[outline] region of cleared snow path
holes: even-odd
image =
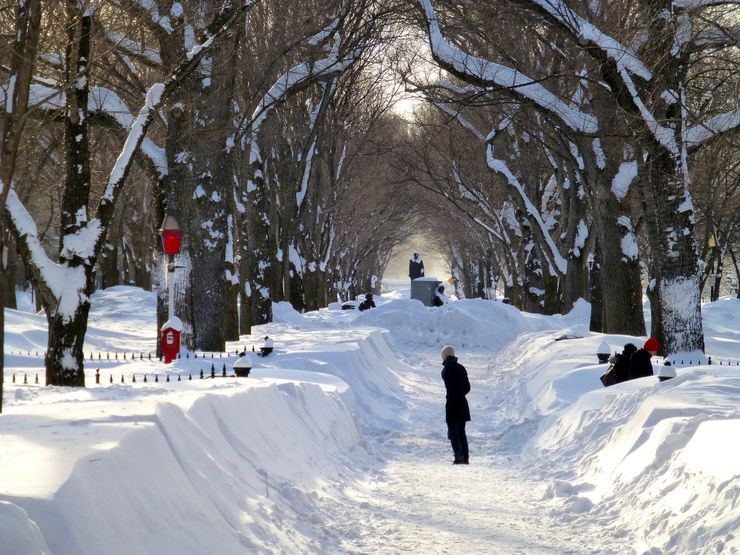
[[[333,522],[329,525],[337,536],[342,538],[341,549],[347,553],[427,553],[568,554],[593,553],[593,544],[586,539],[596,531],[573,530],[567,523],[556,522],[542,500],[548,483],[534,481],[518,454],[519,445],[532,431],[531,426],[522,426],[498,437],[485,430],[496,417],[495,407],[485,408],[489,404],[491,371],[495,366],[490,355],[463,352],[460,361],[467,367],[472,388],[469,398],[473,420],[468,426],[471,462],[470,466],[455,466],[444,423],[444,387],[440,376],[441,366],[438,354],[412,353],[405,361],[414,371],[402,377],[407,396],[408,411],[401,415],[397,431],[377,428],[366,430],[370,453],[378,459],[378,467],[363,481],[345,487],[346,498],[334,499],[325,508]]]

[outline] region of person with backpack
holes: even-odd
[[[653,369],[651,361],[651,357],[656,355],[660,348],[660,344],[656,338],[650,337],[645,342],[643,347],[632,354],[630,362],[629,380],[654,375]]]
[[[377,307],[374,302],[372,293],[367,293],[365,296],[365,300],[361,302],[358,306],[358,311],[362,311]]]
[[[613,370],[615,377],[615,383],[621,383],[629,380],[631,365],[631,356],[637,351],[637,347],[632,343],[625,343],[622,353],[617,354],[609,360],[613,365]]]
[[[469,406],[465,396],[470,392],[470,385],[465,367],[459,363],[452,346],[448,345],[442,349],[441,354],[443,362],[443,369],[441,374],[446,390],[445,416],[448,429],[448,439],[450,440],[454,455],[453,464],[469,464],[469,449],[465,430],[466,422],[471,420]]]

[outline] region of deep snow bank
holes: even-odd
[[[322,519],[320,499],[337,494],[337,488],[358,479],[368,459],[356,424],[371,418],[377,424],[403,408],[401,388],[393,371],[392,339],[388,331],[340,324],[330,325],[285,311],[294,324],[278,323],[263,327],[275,338],[275,353],[260,360],[248,379],[221,378],[200,380],[196,377],[203,368],[207,376],[211,359],[181,359],[168,366],[155,361],[96,361],[105,375],[102,386],[94,386],[93,367],[87,368],[87,389],[59,388],[9,383],[12,369],[6,368],[5,412],[0,422],[3,447],[0,457],[0,533],[2,553],[37,554],[231,553],[318,552],[342,541]],[[124,344],[137,351],[135,338],[147,335],[147,322],[138,320],[134,287],[101,293],[100,304],[111,301],[111,311],[102,310],[86,345],[88,349]],[[5,335],[12,348],[31,345],[41,334],[39,316],[10,311],[15,328]],[[18,369],[39,361],[25,354],[11,357]],[[216,368],[233,364],[234,356],[216,360]],[[149,373],[149,384],[141,383],[143,373]],[[135,385],[129,380],[134,372],[140,378]],[[152,374],[159,373],[160,383],[152,383]],[[119,375],[126,375],[126,384],[117,383]],[[108,385],[108,374],[115,376],[114,385]],[[173,381],[164,383],[163,374],[169,374]]]
[[[317,538],[327,541],[307,515],[315,511],[312,491],[320,491],[326,481],[348,477],[348,467],[361,467],[365,455],[351,416],[332,388],[307,382],[273,383],[265,379],[246,386],[235,382],[210,388],[197,382],[188,393],[148,392],[154,402],[137,402],[135,388],[116,386],[118,401],[98,401],[93,389],[88,403],[61,399],[56,406],[47,406],[37,423],[23,413],[23,405],[11,408],[3,419],[4,426],[23,423],[21,434],[42,441],[48,453],[42,459],[6,452],[0,464],[0,475],[17,477],[12,486],[6,482],[2,497],[11,503],[0,504],[0,535],[3,539],[3,553],[42,553],[44,540],[54,554],[141,553],[209,553],[215,545],[219,553],[273,552],[277,549],[311,552]],[[49,425],[54,428],[60,444],[51,443]],[[37,405],[25,405],[33,415]],[[39,491],[39,480],[46,485],[46,491]],[[72,457],[65,451],[73,446]],[[23,522],[22,511],[29,515]]]
[[[496,364],[505,371],[495,380],[491,402],[502,416],[501,432],[526,422],[539,423],[524,452],[525,459],[543,475],[554,480],[549,492],[554,514],[566,523],[577,526],[580,520],[602,523],[606,535],[625,538],[625,553],[736,553],[740,551],[740,514],[737,509],[740,498],[740,448],[736,440],[740,433],[740,371],[737,367],[707,366],[677,368],[678,378],[661,383],[654,376],[603,389],[598,378],[607,366],[596,364],[596,348],[605,339],[615,351],[627,341],[640,342],[640,338],[594,334],[558,341],[558,332],[538,332],[521,335],[498,356]],[[733,308],[716,306],[710,312],[709,331],[727,329]],[[738,355],[738,351],[726,347],[732,336],[720,331],[716,336],[725,346],[724,356]]]
[[[509,343],[524,332],[565,328],[588,317],[590,307],[581,300],[569,315],[546,318],[522,312],[512,306],[503,303],[477,299],[462,300],[449,303],[441,307],[426,307],[418,300],[404,299],[381,305],[377,308],[360,314],[356,322],[392,330],[399,343],[417,346],[436,346],[451,344],[458,348],[481,348],[496,351]]]

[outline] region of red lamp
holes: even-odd
[[[165,254],[171,256],[179,254],[181,247],[182,237],[183,233],[175,217],[169,214],[166,214],[159,231],[162,239],[163,249]]]

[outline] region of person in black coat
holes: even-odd
[[[631,364],[629,376],[629,380],[654,375],[651,361],[651,357],[656,355],[660,347],[658,340],[650,336],[645,342],[643,347],[635,352],[631,357],[630,362]]]
[[[613,361],[614,366],[613,371],[616,377],[616,383],[621,383],[630,380],[631,356],[637,351],[637,347],[631,343],[625,344],[621,354],[616,354]]]
[[[424,264],[422,259],[418,252],[414,252],[412,256],[409,261],[409,276],[411,280],[413,280],[424,276]]]
[[[358,305],[358,311],[362,311],[377,307],[374,302],[372,293],[367,293],[365,296],[365,300]]]
[[[470,385],[465,367],[459,364],[453,348],[449,345],[442,348],[443,369],[441,374],[447,392],[445,410],[448,435],[454,454],[453,464],[469,464],[469,455],[468,444],[465,430],[466,422],[471,420],[469,408],[466,396],[470,389]]]

